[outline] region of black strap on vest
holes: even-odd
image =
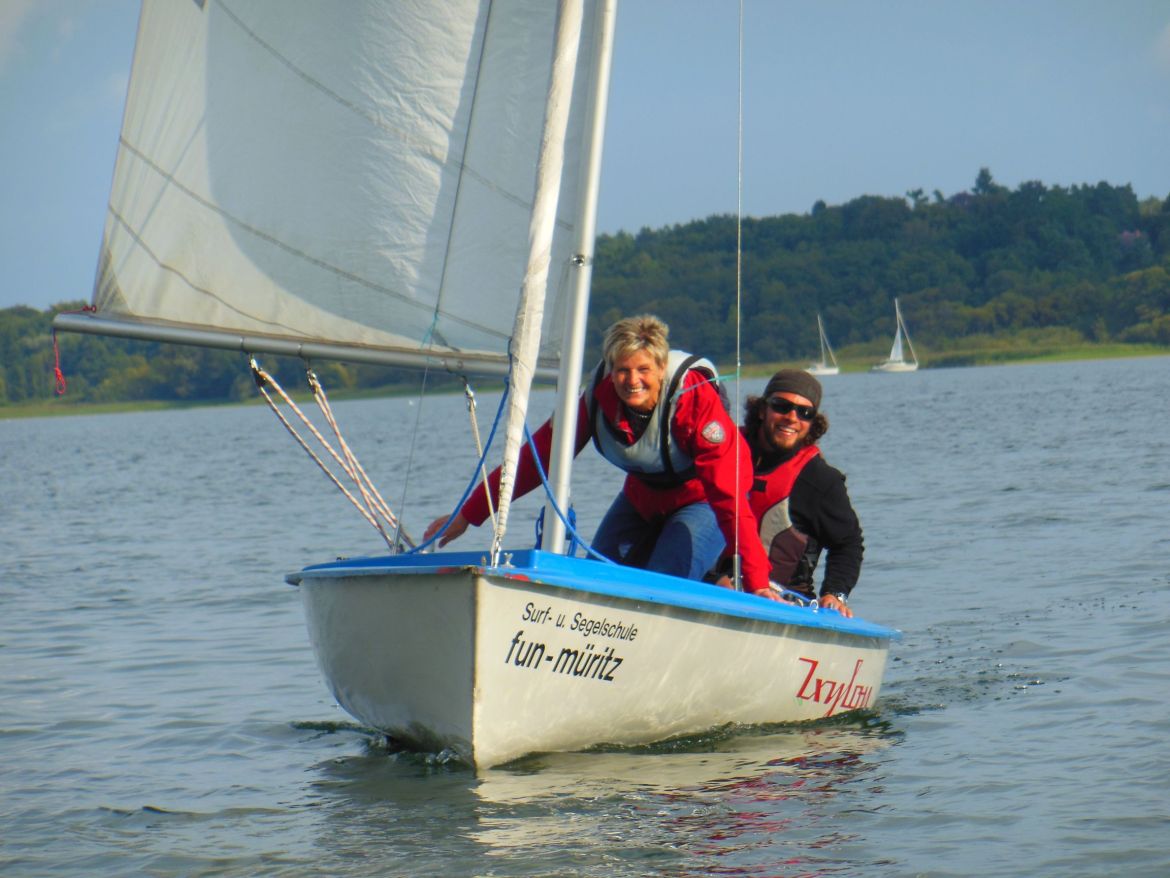
[[[587,391],[587,414],[592,440],[595,448],[599,453],[603,453],[598,437],[598,426],[597,419],[598,407],[594,393],[604,376],[605,362],[604,357],[599,363],[595,371],[593,379]],[[609,428],[608,422],[604,427]]]
[[[694,476],[694,467],[689,467],[683,479],[678,479],[670,457],[669,448],[670,432],[673,410],[673,401],[679,385],[693,364],[702,358],[692,354],[683,361],[672,377],[665,399],[665,405],[660,422],[659,448],[665,474],[671,482],[683,481]]]

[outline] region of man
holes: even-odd
[[[774,373],[761,397],[748,397],[742,430],[751,451],[754,477],[748,500],[759,525],[761,540],[770,557],[772,582],[810,599],[815,596],[813,576],[822,550],[828,554],[818,603],[848,617],[853,615],[846,602],[859,577],[863,553],[862,529],[847,494],[844,475],[825,461],[816,443],[828,431],[828,420],[820,410],[823,389],[817,379],[802,370],[786,369]]]

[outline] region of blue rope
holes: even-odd
[[[444,524],[431,538],[414,547],[404,554],[413,554],[420,553],[440,539],[449,527],[451,519],[459,512],[471,494],[479,485],[480,474],[496,433],[508,394],[508,384],[506,383],[489,436],[470,482]],[[606,563],[613,564],[612,560],[594,550],[575,528],[575,515],[570,511],[573,521],[568,520],[556,503],[529,429],[525,424],[524,432],[532,453],[534,462],[550,504],[566,528],[566,533],[570,535],[572,540],[570,553],[575,552],[576,546],[580,545],[591,556]]]
[[[536,468],[551,506],[566,528],[566,532],[571,536],[575,544],[579,544],[588,554],[596,559],[609,564],[616,563],[611,559],[595,551],[592,547],[579,533],[557,505],[542,465],[529,429],[525,424],[525,436],[531,450]]]
[[[480,475],[495,436],[508,394],[508,387],[506,383],[489,436],[470,482],[444,524],[444,526],[429,539],[404,554],[413,554],[421,552],[441,538],[448,528],[451,521],[462,508],[470,495],[479,485]]]
[[[545,507],[542,506],[539,513],[534,522],[535,548],[541,549],[543,542],[543,528],[545,516]],[[574,536],[569,535],[565,537],[569,544],[567,549],[566,554],[570,556],[575,556],[578,547],[583,547],[583,543]],[[575,509],[570,505],[568,512],[568,519],[570,526],[575,528],[576,524],[576,518]]]

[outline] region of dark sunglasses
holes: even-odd
[[[812,421],[816,414],[816,408],[812,406],[800,405],[780,397],[770,397],[767,401],[769,408],[774,412],[781,415],[786,415],[794,411],[799,419],[806,422]]]

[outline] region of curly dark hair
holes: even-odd
[[[758,396],[748,396],[745,403],[744,418],[744,431],[749,445],[754,447],[758,441],[759,431],[764,419],[767,402],[766,398]],[[829,422],[825,414],[818,411],[814,417],[804,442],[805,445],[814,445],[829,430]]]

